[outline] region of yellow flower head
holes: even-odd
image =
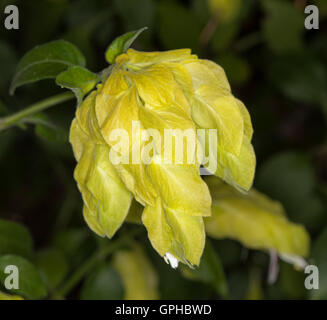
[[[91,229],[101,236],[112,237],[127,216],[133,197],[144,207],[141,219],[147,230],[152,245],[159,254],[175,265],[174,259],[190,265],[199,264],[205,241],[205,234],[203,218],[211,215],[211,197],[207,186],[200,176],[199,171],[200,165],[240,190],[247,190],[251,187],[255,166],[255,157],[251,143],[252,127],[249,115],[244,105],[232,95],[228,81],[222,68],[210,61],[199,59],[187,49],[146,53],[130,49],[117,57],[108,78],[92,92],[88,96],[78,108],[71,128],[70,139],[78,163],[75,172],[75,177],[84,200],[84,217]],[[217,133],[215,139],[210,137],[213,131]]]

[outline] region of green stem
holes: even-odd
[[[76,96],[71,92],[64,92],[66,93],[59,94],[46,99],[36,103],[12,115],[2,118],[0,118],[0,131],[4,130],[12,126],[21,122],[26,118],[31,116],[32,115],[44,110],[50,107],[72,99]]]
[[[57,299],[61,299],[67,295],[84,277],[90,270],[96,266],[98,262],[103,260],[117,249],[123,245],[129,240],[136,234],[141,230],[137,229],[133,232],[132,232],[126,236],[124,236],[116,241],[111,243],[107,246],[101,248],[92,256],[81,265],[63,286],[56,291],[55,298]]]

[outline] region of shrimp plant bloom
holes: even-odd
[[[161,52],[139,52],[129,48],[126,53],[117,56],[109,74],[79,105],[70,130],[70,138],[77,164],[74,175],[84,202],[83,215],[89,227],[100,236],[112,237],[127,217],[133,200],[144,206],[140,219],[147,230],[149,239],[154,249],[175,268],[179,261],[190,266],[199,265],[206,238],[204,219],[210,219],[212,202],[209,189],[200,175],[200,168],[242,191],[248,191],[252,184],[255,168],[255,156],[251,143],[253,130],[249,114],[243,103],[234,97],[223,69],[214,62],[200,59],[188,49],[184,49]]]

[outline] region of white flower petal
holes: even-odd
[[[170,265],[173,269],[176,269],[178,267],[178,263],[179,263],[178,259],[173,256],[173,255],[168,252],[167,252],[164,257],[165,262]]]

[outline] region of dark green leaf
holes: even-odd
[[[222,263],[225,268],[229,268],[237,265],[240,261],[241,253],[243,248],[242,247],[239,242],[229,239],[222,239],[220,240],[216,240],[213,242],[214,246],[214,248],[218,253],[220,259]]]
[[[37,252],[36,259],[36,264],[44,281],[48,286],[50,288],[56,288],[60,284],[67,274],[69,266],[65,257],[61,251],[57,249],[53,248],[49,248],[44,250]]]
[[[216,291],[220,296],[225,297],[227,296],[228,292],[227,282],[225,276],[222,264],[219,257],[217,253],[214,249],[209,239],[206,239],[206,244],[201,260],[199,268],[192,269],[194,270],[185,267],[183,270],[184,274],[191,279],[198,280],[209,285],[213,286]]]
[[[318,60],[311,56],[296,56],[294,57],[286,58],[277,60],[271,64],[269,69],[270,73],[270,77],[275,86],[284,94],[289,98],[300,103],[313,103],[317,104],[324,103],[327,96],[326,87],[327,89],[327,74],[324,65]]]
[[[263,3],[267,16],[263,24],[263,30],[264,36],[270,49],[277,53],[284,53],[299,52],[303,47],[303,41],[302,37],[305,31],[304,24],[304,13],[295,7],[293,3],[288,1],[280,0],[270,1],[272,0],[265,0]]]
[[[57,248],[62,252],[63,252],[69,263],[72,267],[76,267],[90,255],[94,250],[94,244],[90,238],[90,234],[87,229],[79,229],[76,228],[72,229],[68,229],[60,232],[55,235],[52,245]]]
[[[321,227],[324,218],[324,208],[321,199],[315,191],[315,175],[314,170],[308,159],[305,155],[298,153],[289,152],[276,155],[269,160],[258,170],[256,183],[259,190],[265,192],[274,199],[279,200],[284,206],[288,215],[292,221],[303,224],[311,230],[316,230]]]
[[[77,98],[79,104],[81,103],[84,96],[86,94],[93,89],[98,81],[98,77],[97,75],[82,67],[78,66],[73,66],[58,75],[56,79],[56,83],[60,86],[70,89],[74,92]]]
[[[159,255],[155,253],[150,243],[146,243],[149,247],[148,255],[152,256],[151,260],[154,264],[156,271],[160,277],[159,287],[160,293],[160,299],[169,299],[173,300],[188,299],[208,299],[212,298],[214,292],[213,288],[208,286],[202,282],[198,281],[191,281],[184,273],[172,270],[171,266],[165,263],[163,259]],[[180,264],[178,268],[182,268]]]
[[[14,94],[15,89],[20,86],[26,84],[49,78],[55,78],[60,73],[67,69],[68,67],[76,65],[81,66],[85,66],[85,58],[77,47],[67,41],[61,40],[57,40],[36,47],[24,55],[17,68],[10,90],[10,94]]]
[[[86,279],[82,288],[81,295],[81,299],[86,300],[115,300],[122,299],[124,294],[124,289],[122,281],[118,273],[110,267],[106,265],[102,265],[92,272]]]
[[[10,275],[4,272],[8,265],[13,265],[17,267],[19,272],[19,289],[11,289],[10,292],[12,294],[17,294],[29,299],[39,299],[43,298],[47,295],[47,291],[45,286],[36,268],[30,262],[19,256],[11,255],[0,256],[0,282],[4,285],[5,279]]]
[[[232,299],[237,299],[237,300],[246,298],[248,291],[250,279],[249,278],[249,272],[244,266],[242,267],[238,267],[237,269],[233,269],[231,273],[230,273],[228,277],[229,297]]]
[[[21,225],[17,223],[0,219],[0,255],[11,254],[15,254],[20,255],[26,257],[30,257],[32,253],[33,247],[33,241],[28,229]]]
[[[106,59],[110,64],[114,63],[117,56],[125,52],[132,44],[141,33],[147,29],[147,27],[145,27],[138,30],[129,32],[117,38],[111,43],[106,51],[105,55]]]

